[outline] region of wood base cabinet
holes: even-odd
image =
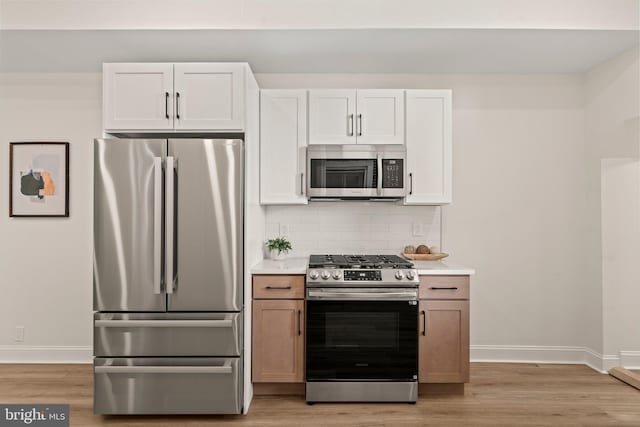
[[[419,306],[419,383],[462,383],[469,382],[469,309],[468,290],[468,277],[459,277],[434,276],[429,278],[421,277],[420,296],[429,295],[431,299],[420,299]]]
[[[304,379],[304,331],[305,308],[303,299],[285,299],[304,295],[304,276],[253,276],[254,297],[272,299],[254,299],[252,313],[253,317],[252,344],[252,383],[302,383]]]

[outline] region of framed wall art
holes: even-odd
[[[9,217],[69,217],[69,142],[10,142],[10,162]]]

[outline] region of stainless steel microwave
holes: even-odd
[[[365,199],[397,200],[405,196],[404,173],[405,175],[406,153],[404,146],[348,145],[320,145],[309,147],[307,151],[307,193],[310,199]]]

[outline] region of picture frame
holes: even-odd
[[[69,217],[69,142],[10,142],[9,151],[9,217]]]

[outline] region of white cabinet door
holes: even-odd
[[[306,90],[260,90],[260,196],[261,204],[307,204],[305,177],[307,137],[307,97]]]
[[[103,64],[103,125],[106,130],[152,130],[173,129],[173,64],[157,63],[116,63],[112,64]]]
[[[356,144],[355,130],[356,100],[356,90],[309,90],[309,144]]]
[[[406,155],[407,159],[406,176],[407,195],[405,199],[405,205],[435,205],[451,203],[452,199],[452,92],[448,90],[406,90]]]
[[[175,130],[200,130],[204,129],[217,130],[244,130],[244,76],[245,68],[244,64],[224,63],[183,63],[175,65]]]
[[[357,100],[356,131],[358,144],[404,144],[404,90],[373,89],[371,90],[357,90]]]

